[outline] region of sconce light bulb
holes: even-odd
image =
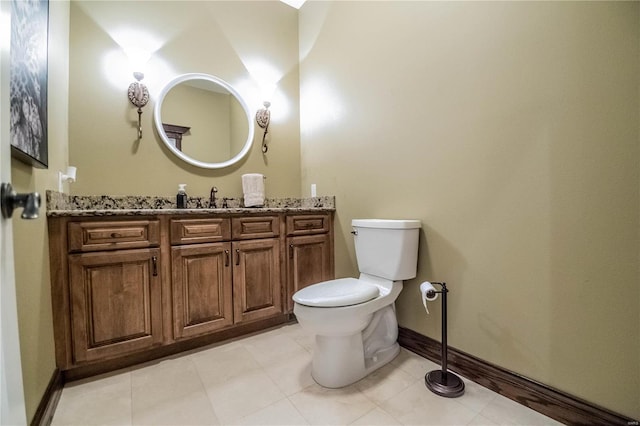
[[[267,109],[270,107],[271,103],[268,101],[264,101],[263,104],[266,109]]]
[[[134,78],[138,81],[141,81],[144,77],[144,73],[136,71],[137,72],[133,72],[133,74]]]

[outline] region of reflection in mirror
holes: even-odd
[[[190,128],[188,127],[181,126],[163,123],[162,125],[165,132],[169,141],[177,150],[182,151],[182,138],[184,134],[188,132]]]
[[[202,74],[186,74],[177,77],[167,84],[158,99],[154,113],[158,132],[169,149],[180,158],[199,167],[212,168],[226,167],[240,160],[249,151],[253,138],[253,123],[246,104],[235,90],[227,83],[213,76]]]

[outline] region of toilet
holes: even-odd
[[[312,360],[312,376],[317,383],[328,388],[340,388],[356,382],[389,362],[399,353],[397,322],[394,303],[403,287],[403,281],[416,276],[420,220],[353,219],[352,223],[356,255],[360,274],[359,278],[343,278],[322,282],[303,288],[293,295],[295,316],[304,331],[315,336],[315,345]]]

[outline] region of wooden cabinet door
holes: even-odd
[[[203,334],[223,328],[233,324],[233,316],[230,243],[225,242],[172,247],[172,279],[174,339],[179,339]]]
[[[324,281],[334,279],[331,243],[330,236],[326,234],[291,237],[287,239],[288,246],[287,265],[287,306],[288,312],[293,312],[293,302],[292,297],[295,292],[309,285]]]
[[[266,318],[282,313],[282,289],[280,269],[280,245],[278,239],[262,239],[234,242],[232,244],[234,260],[233,275],[234,299],[234,322],[238,323]]]
[[[74,362],[78,363],[111,357],[134,351],[148,348],[162,342],[161,282],[158,261],[160,254],[160,249],[138,249],[76,254],[69,257],[72,338]]]

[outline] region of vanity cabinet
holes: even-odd
[[[172,245],[171,252],[174,338],[179,339],[205,334],[236,324],[263,319],[283,314],[280,269],[279,216],[259,216],[206,219],[181,218],[171,220],[171,239]]]
[[[306,285],[333,278],[333,261],[332,212],[258,212],[194,214],[161,213],[145,215],[109,213],[105,216],[73,215],[48,217],[51,270],[53,321],[56,349],[56,362],[67,378],[84,377],[263,329],[292,320],[292,294]]]
[[[182,339],[208,333],[233,325],[232,285],[232,274],[230,264],[230,254],[231,246],[229,242],[223,243],[208,243],[189,246],[179,246],[171,248],[173,319],[173,331],[175,339]]]
[[[233,278],[234,322],[239,323],[258,320],[281,314],[283,313],[282,304],[282,282],[280,274],[280,245],[278,239],[273,239],[240,241],[233,243],[233,251],[236,257],[233,269]]]
[[[157,272],[157,260],[159,256],[159,249],[141,249],[137,250],[122,250],[106,253],[99,252],[69,255],[69,275],[71,302],[71,323],[73,339],[73,355],[76,362],[90,361],[152,347],[162,342],[162,326],[160,278]]]
[[[293,294],[304,287],[323,281],[334,279],[333,245],[330,214],[322,214],[320,215],[293,215],[287,217],[287,245],[288,249],[287,264],[287,283],[288,289],[287,306],[288,312],[292,312],[294,304],[292,298]]]
[[[126,221],[70,222],[67,230],[69,255],[67,260],[70,322],[72,349],[72,362],[81,363],[115,356],[160,345],[162,341],[162,313],[160,277],[158,266],[160,255],[159,220],[128,220]]]

